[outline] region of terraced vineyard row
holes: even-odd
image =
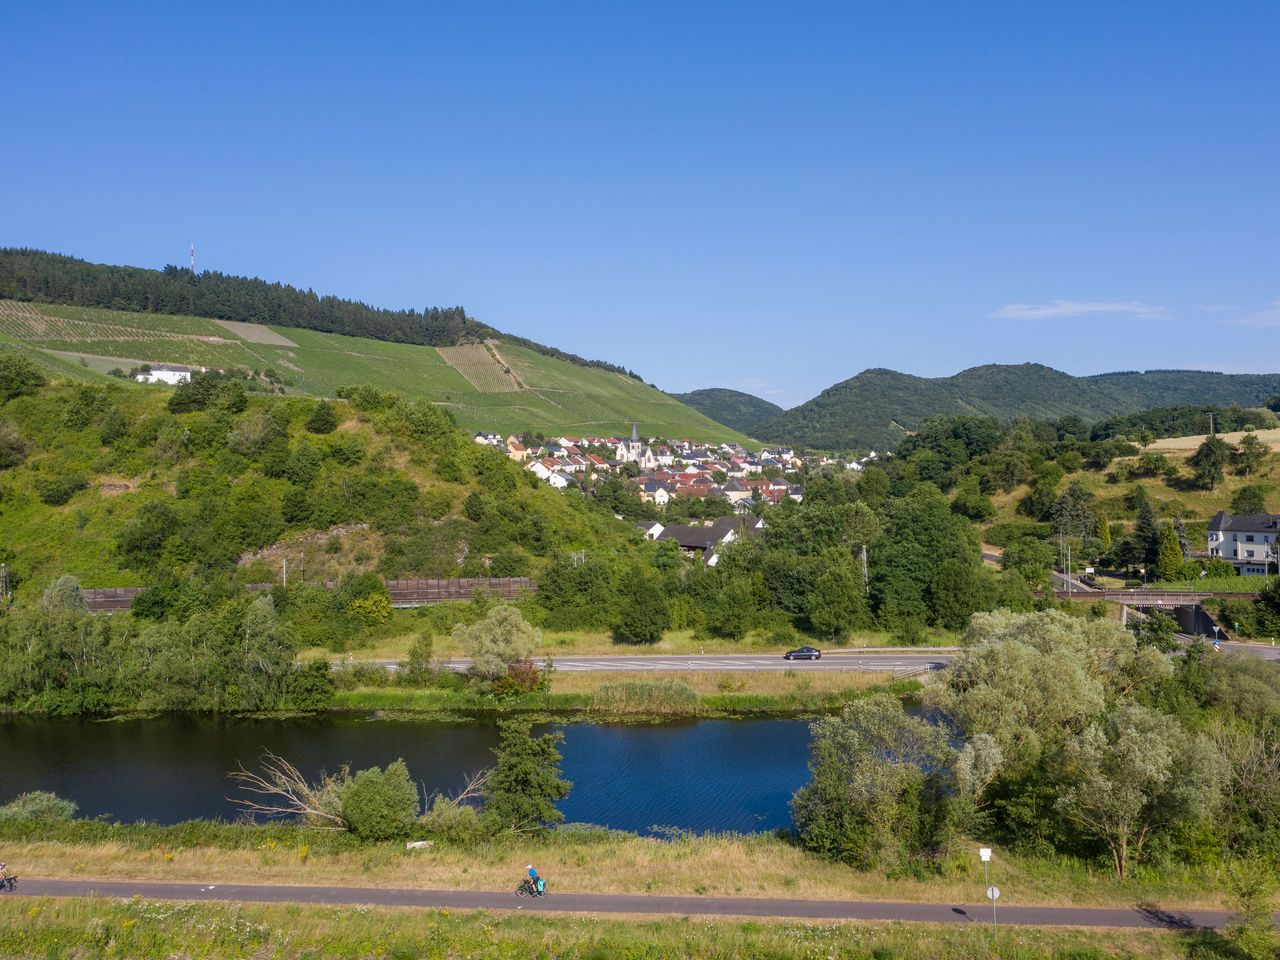
[[[460,346],[438,348],[437,352],[467,380],[477,390],[483,393],[498,393],[518,391],[523,386],[512,372],[499,361],[492,348],[487,344],[465,344]]]

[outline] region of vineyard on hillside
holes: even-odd
[[[493,347],[488,344],[466,344],[452,347],[438,347],[437,352],[473,386],[482,393],[497,393],[517,391],[523,389],[523,385],[507,366],[500,362]]]
[[[365,385],[437,403],[449,409],[463,429],[520,432],[618,434],[629,430],[632,420],[654,435],[710,441],[744,438],[636,379],[609,370],[572,364],[512,343],[478,343],[442,348],[318,332],[310,329],[252,325],[248,329],[203,318],[0,300],[0,338],[38,353],[44,365],[64,376],[83,377],[147,363],[174,363],[215,368],[279,373],[285,391],[333,398],[341,387]]]

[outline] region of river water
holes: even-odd
[[[418,722],[343,715],[277,720],[177,716],[115,721],[21,719],[0,721],[0,804],[25,790],[49,790],[78,803],[81,816],[109,815],[121,821],[150,820],[166,824],[194,818],[234,819],[240,811],[231,801],[238,791],[226,775],[241,763],[251,768],[265,750],[287,758],[311,778],[349,763],[353,770],[402,758],[427,792],[456,790],[468,773],[493,765],[497,726],[482,720],[462,723]],[[655,827],[696,831],[760,831],[790,825],[788,801],[807,778],[808,724],[797,720],[709,720],[637,725],[563,724],[563,773],[575,786],[560,806],[567,822],[584,822],[648,834]]]

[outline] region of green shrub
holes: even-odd
[[[43,373],[27,358],[10,352],[2,352],[0,356],[0,403],[25,395],[33,393],[46,384],[47,380]]]
[[[72,821],[77,810],[77,804],[46,791],[33,791],[21,794],[9,803],[0,807],[0,823],[40,823],[45,824]]]
[[[430,809],[423,816],[420,822],[423,834],[439,842],[456,846],[471,847],[493,836],[493,823],[485,818],[475,807],[457,803],[443,796],[437,796]]]
[[[338,424],[337,418],[332,404],[327,401],[321,400],[315,407],[305,423],[305,429],[310,433],[322,435],[332,433],[336,428]]]
[[[375,767],[359,771],[343,786],[341,794],[341,816],[351,832],[365,840],[382,840],[403,839],[410,834],[420,809],[418,789],[411,779],[404,760],[396,760],[383,769]]]
[[[37,496],[44,504],[52,506],[60,506],[66,504],[75,493],[86,488],[88,484],[84,477],[75,475],[66,476],[38,477],[35,484]]]
[[[336,686],[332,671],[328,662],[322,658],[306,663],[290,675],[288,685],[288,698],[294,708],[306,710],[319,710],[325,708],[331,702]]]
[[[995,523],[984,532],[983,537],[985,542],[1002,547],[1007,547],[1015,541],[1024,537],[1031,537],[1039,539],[1047,539],[1051,534],[1051,524],[1022,521]]]
[[[895,644],[905,646],[920,646],[925,644],[927,637],[922,623],[916,619],[908,619],[903,621],[893,634],[892,638]]]

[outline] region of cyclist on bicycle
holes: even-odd
[[[537,871],[531,863],[526,867],[528,875],[527,883],[532,893],[540,892],[542,880]]]

